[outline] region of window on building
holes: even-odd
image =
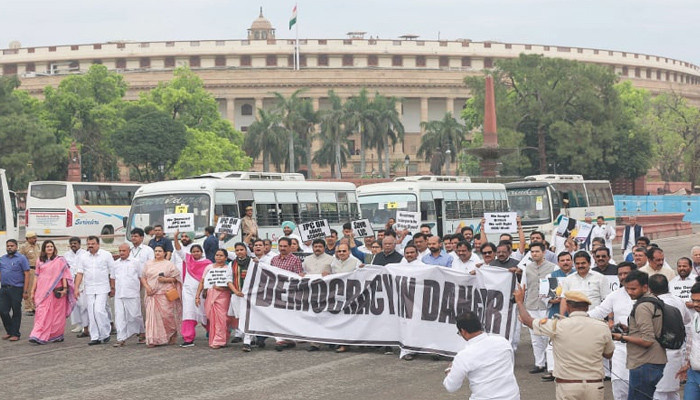
[[[174,41],[167,41],[165,45],[167,46],[165,47],[174,47],[175,43]]]
[[[267,55],[266,58],[266,66],[277,66],[277,56],[275,55]]]
[[[484,68],[492,68],[493,66],[493,59],[489,57],[488,57],[484,59]]]
[[[17,65],[15,64],[4,64],[3,67],[3,75],[16,75],[17,73]]]
[[[221,55],[215,57],[215,66],[218,67],[225,67],[226,65],[226,57]]]
[[[49,46],[48,51],[51,52],[55,52],[56,50],[56,46]]]
[[[28,72],[35,72],[35,70],[36,68],[34,63],[27,63],[25,67],[25,71]]]
[[[328,66],[328,55],[323,54],[319,54],[317,60],[317,65],[320,66]]]
[[[403,66],[403,57],[400,55],[395,55],[393,56],[392,57],[392,66],[398,67]]]
[[[117,43],[117,48],[120,49],[124,49],[125,47],[125,43]]]
[[[323,39],[319,40],[318,39],[318,44],[321,45],[325,45],[327,44],[327,40]]]
[[[469,57],[462,57],[461,62],[462,67],[471,67],[471,58]]]
[[[71,45],[71,51],[75,51],[79,50],[79,46],[77,45]]]
[[[445,56],[441,56],[439,59],[439,66],[443,68],[449,67],[449,57]]]
[[[662,78],[662,74],[660,70],[657,70],[656,73],[656,80],[661,80]]]
[[[189,66],[191,67],[198,68],[201,66],[200,57],[198,56],[191,56],[189,59]]]
[[[491,44],[490,42],[486,42],[483,44],[484,48],[491,48]]]
[[[652,77],[652,75],[651,70],[647,69],[646,72],[646,77],[647,79],[651,79]]]
[[[342,60],[342,66],[346,67],[350,67],[354,66],[354,59],[353,55],[348,54],[344,54]]]
[[[421,56],[416,56],[415,63],[417,68],[418,67],[425,67],[426,65],[426,60],[425,56],[419,55]]]
[[[628,68],[627,66],[623,66],[622,69],[622,76],[628,76],[629,74]]]
[[[170,57],[165,57],[164,62],[164,67],[167,68],[174,68],[175,66],[175,57],[169,56]]]
[[[251,66],[251,56],[249,55],[242,55],[240,58],[240,66],[247,67],[247,66]]]
[[[253,114],[253,108],[251,104],[243,104],[241,108],[241,115],[246,116],[252,116]]]
[[[635,77],[640,78],[641,76],[641,72],[640,68],[636,67],[635,70]]]
[[[368,66],[378,66],[378,56],[376,55],[369,55],[367,60]]]
[[[116,58],[116,68],[119,69],[125,69],[127,64],[126,59],[122,58],[118,58],[117,60]]]
[[[102,44],[93,44],[93,49],[96,50],[101,50],[102,48]]]
[[[143,57],[139,59],[140,68],[150,68],[150,58],[146,57]]]

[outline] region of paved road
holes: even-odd
[[[340,355],[327,350],[313,353],[306,352],[306,344],[279,354],[270,348],[243,353],[238,345],[218,350],[209,350],[204,333],[200,332],[194,348],[182,349],[178,347],[147,349],[143,346],[130,343],[125,348],[113,348],[109,345],[88,347],[86,339],[77,339],[73,333],[68,333],[66,342],[42,346],[31,345],[25,340],[15,343],[0,340],[0,373],[3,377],[0,399],[113,399],[178,398],[199,399],[232,398],[240,400],[255,399],[383,399],[420,400],[433,398],[448,399],[466,399],[469,393],[466,387],[452,395],[445,392],[441,384],[448,361],[435,361],[424,355],[410,362],[399,360],[398,355],[386,356],[374,350],[355,350]],[[554,383],[541,383],[539,377],[527,374],[533,363],[529,335],[523,330],[521,345],[516,354],[516,373],[523,399],[554,399]],[[700,243],[700,233],[689,236],[656,240],[665,251],[669,262],[689,253],[690,246]],[[31,329],[32,318],[24,316],[22,332],[25,338]],[[611,398],[610,384],[606,382],[606,399]]]

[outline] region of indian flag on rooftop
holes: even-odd
[[[295,5],[292,12],[292,15],[289,21],[289,29],[291,30],[292,27],[296,24],[297,20],[297,5]]]

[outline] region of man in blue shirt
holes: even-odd
[[[155,250],[156,245],[163,246],[166,253],[165,258],[170,260],[174,250],[173,245],[170,239],[165,236],[164,231],[162,225],[155,225],[152,231],[154,238],[149,241],[148,246]]]
[[[214,263],[215,263],[215,254],[219,247],[219,243],[218,239],[214,234],[215,228],[212,226],[207,226],[205,229],[205,234],[206,238],[203,244],[203,248],[205,253],[205,257]]]
[[[6,255],[0,257],[0,314],[6,333],[2,338],[3,340],[18,341],[20,337],[21,313],[22,299],[28,299],[28,288],[30,267],[27,258],[23,255],[17,252],[18,246],[17,241],[13,239],[6,240]]]
[[[430,251],[427,255],[423,256],[421,261],[426,264],[431,265],[437,265],[451,268],[452,264],[452,257],[445,252],[442,248],[441,237],[437,236],[431,236],[428,240],[428,247]]]

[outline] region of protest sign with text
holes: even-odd
[[[513,212],[504,212],[502,213],[484,213],[485,222],[485,226],[484,228],[486,233],[509,233],[518,231],[517,224],[517,213]]]
[[[368,219],[363,219],[361,220],[351,221],[353,232],[354,237],[374,237],[374,233],[371,225]]]
[[[313,240],[319,238],[323,239],[326,237],[331,236],[330,228],[326,219],[322,219],[324,220],[319,220],[300,224],[298,227],[302,241],[305,242],[309,240]]]
[[[216,233],[223,233],[229,235],[237,235],[240,229],[241,219],[234,217],[225,217],[223,216],[218,219],[217,224],[215,230]]]
[[[194,213],[180,213],[176,214],[164,214],[164,233],[173,233],[179,230],[180,232],[193,231],[195,230],[194,223]]]
[[[395,224],[397,229],[405,229],[412,232],[416,231],[419,229],[421,222],[421,217],[420,212],[397,211],[396,216],[396,222]]]
[[[516,281],[514,274],[503,268],[483,266],[472,275],[437,266],[416,267],[393,264],[382,266],[369,265],[351,272],[330,275],[305,277],[277,268],[258,264],[249,272],[244,285],[246,307],[239,325],[247,334],[326,343],[377,346],[399,346],[409,351],[453,355],[465,347],[463,340],[455,334],[454,324],[457,316],[467,311],[474,311],[480,318],[485,331],[511,339],[517,322],[514,305],[509,301]]]
[[[227,268],[211,268],[205,277],[204,282],[204,288],[210,288],[214,286],[225,287],[227,286],[227,283],[231,278],[227,276],[229,271]]]

